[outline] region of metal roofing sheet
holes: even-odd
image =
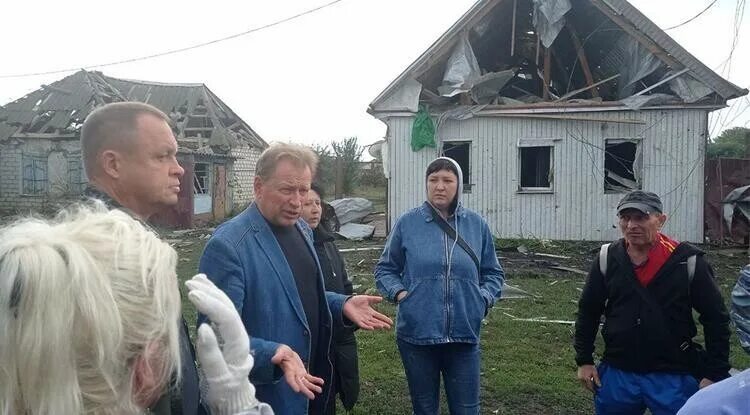
[[[686,50],[654,23],[628,2],[624,0],[601,0],[610,6],[614,11],[620,13],[636,27],[684,65],[691,70],[694,76],[707,84],[725,99],[735,98],[748,94],[748,90],[740,88],[719,75],[705,65]]]

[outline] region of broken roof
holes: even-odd
[[[160,109],[172,119],[180,146],[196,149],[204,144],[225,151],[232,147],[239,139],[251,145],[263,149],[269,145],[245,122],[203,84],[188,84],[162,83],[120,79],[106,76],[101,73],[81,70],[50,85],[44,85],[39,89],[0,108],[0,141],[13,137],[27,137],[31,134],[42,134],[75,137],[87,115],[97,107],[111,102],[138,101],[150,104]]]
[[[725,80],[689,53],[626,0],[480,0],[395,80],[370,104],[369,112],[415,111],[418,103],[428,103],[434,106],[485,104],[513,106],[530,105],[534,106],[567,105],[572,100],[581,105],[579,98],[586,98],[584,105],[618,104],[627,97],[627,107],[637,109],[645,105],[700,104],[721,107],[729,100],[745,95],[749,92]]]

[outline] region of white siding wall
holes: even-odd
[[[679,240],[701,242],[703,238],[704,156],[708,111],[702,109],[661,110],[576,113],[571,116],[600,120],[642,120],[643,125],[608,122],[495,117],[478,117],[463,121],[448,121],[439,132],[443,140],[472,140],[471,164],[472,192],[464,195],[464,204],[484,216],[496,236],[508,238],[538,238],[568,240],[614,240],[620,235],[616,227],[616,206],[622,194],[605,194],[603,185],[604,143],[607,138],[641,138],[643,154],[643,189],[655,192],[661,196],[669,219],[665,231]],[[390,165],[389,202],[391,224],[404,211],[424,201],[424,172],[427,165],[437,154],[437,149],[427,148],[415,153],[410,148],[412,117],[393,117],[385,120],[389,126]],[[519,138],[559,139],[554,143],[554,192],[550,194],[518,194],[518,154],[517,145]]]

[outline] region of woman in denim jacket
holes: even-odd
[[[440,157],[429,164],[426,173],[427,201],[402,215],[393,228],[375,271],[376,285],[384,296],[398,305],[397,318],[397,343],[405,368],[414,414],[439,414],[440,377],[442,373],[450,414],[479,414],[480,364],[479,334],[482,320],[500,296],[504,274],[495,253],[493,237],[485,220],[476,213],[463,207],[460,200],[463,180],[460,165],[450,158]],[[455,230],[456,238],[451,238],[435,221],[433,210]],[[464,239],[479,260],[479,268],[470,254],[457,243],[460,238]]]
[[[750,413],[750,368],[722,381],[700,390],[692,396],[678,413],[678,415],[701,415],[705,414],[720,415],[745,415]],[[731,292],[731,317],[734,323],[741,347],[750,355],[750,263],[741,270],[737,283]]]

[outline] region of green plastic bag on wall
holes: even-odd
[[[411,146],[412,150],[416,152],[425,147],[436,147],[434,138],[435,136],[435,126],[429,114],[428,109],[424,106],[420,106],[414,121],[412,129]]]

